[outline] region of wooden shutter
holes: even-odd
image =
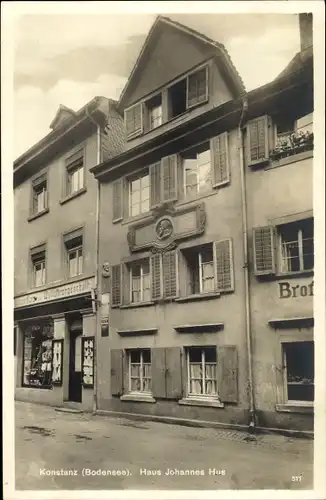
[[[165,348],[161,347],[151,349],[151,360],[152,392],[153,396],[157,398],[166,398],[166,377],[165,354]]]
[[[180,347],[170,347],[165,349],[166,381],[166,398],[173,399],[180,399],[182,396],[182,384],[181,361],[181,352]]]
[[[143,119],[142,102],[133,106],[126,110],[124,114],[125,122],[125,126],[127,137],[128,138],[134,137],[141,134],[143,131]]]
[[[111,394],[114,396],[119,396],[123,394],[123,349],[111,349]]]
[[[218,390],[219,396],[222,402],[238,403],[238,365],[237,346],[217,346],[218,386]]]
[[[230,169],[229,165],[228,142],[228,134],[229,133],[225,132],[216,137],[212,138],[210,142],[212,165],[213,183],[213,187],[217,187],[226,183],[230,182]]]
[[[177,293],[177,254],[176,249],[168,252],[163,253],[162,260],[163,284],[163,294],[164,298],[172,298],[176,297]]]
[[[158,299],[161,297],[161,255],[157,253],[158,254],[155,254],[150,257],[151,275],[152,297],[153,300]]]
[[[208,66],[206,66],[193,73],[187,77],[187,108],[191,108],[191,107],[204,102],[208,101]]]
[[[173,155],[162,158],[161,163],[161,197],[161,201],[171,201],[177,199],[177,166],[178,164],[177,155]]]
[[[268,118],[266,115],[255,119],[248,122],[247,129],[247,157],[248,165],[253,165],[262,163],[267,161],[269,157],[269,151],[268,128]]]
[[[122,263],[121,266],[121,274],[122,292],[122,296],[121,300],[124,305],[126,305],[130,303],[130,274],[128,266],[124,263]]]
[[[190,279],[186,261],[184,254],[180,249],[177,250],[178,266],[178,290],[181,297],[185,297],[189,295],[190,295]]]
[[[276,270],[276,247],[275,249],[276,241],[276,231],[275,227],[271,226],[267,226],[263,227],[259,227],[253,228],[253,245],[254,267],[254,271],[256,275],[264,275],[275,274]]]
[[[161,163],[159,162],[150,166],[149,170],[150,180],[150,202],[151,208],[153,208],[160,204],[161,200]]]
[[[121,304],[121,265],[119,264],[111,266],[111,306],[114,307],[119,307]]]
[[[113,205],[112,210],[112,216],[113,222],[120,221],[123,217],[123,178],[120,178],[113,182],[112,187],[113,185],[112,201]]]
[[[216,287],[219,292],[225,292],[234,291],[234,277],[233,254],[233,250],[232,239],[226,239],[218,242],[214,242],[214,256],[216,279]]]

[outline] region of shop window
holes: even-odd
[[[69,278],[71,278],[83,274],[83,239],[82,230],[77,230],[64,236],[64,242],[66,254],[66,258],[67,274]]]
[[[39,287],[45,285],[46,281],[46,254],[45,245],[40,246],[31,250],[32,277],[32,287]]]
[[[67,178],[66,185],[66,195],[69,196],[83,189],[84,187],[84,152],[85,151],[81,150],[69,157],[66,161],[66,174]]]
[[[185,198],[191,198],[210,191],[212,187],[212,179],[211,156],[210,145],[209,142],[188,150],[181,153],[181,156],[184,174],[184,194]]]
[[[129,267],[130,277],[131,303],[136,303],[150,301],[151,299],[151,290],[150,267],[150,263],[148,258],[143,260],[131,263]]]
[[[297,401],[314,402],[314,341],[304,341],[302,342],[291,342],[282,344],[283,350],[283,356],[284,378],[286,398],[287,402]]]
[[[280,252],[281,256],[280,269],[281,272],[295,272],[309,270],[313,269],[314,265],[314,253],[313,218],[278,226],[280,240]]]
[[[50,388],[52,384],[52,351],[53,329],[53,321],[49,321],[31,325],[29,325],[23,332],[24,339],[23,350],[23,386],[36,387],[41,387]]]
[[[187,361],[188,387],[188,396],[217,396],[217,360],[216,347],[191,347],[186,349]]]
[[[213,251],[213,243],[199,247],[197,247],[184,250],[183,253],[186,265],[187,275],[187,295],[206,293],[213,292],[215,288],[214,260]]]
[[[150,349],[132,349],[127,352],[128,357],[129,379],[129,393],[151,393],[151,353]]]
[[[149,185],[149,173],[147,169],[140,174],[138,174],[128,179],[129,193],[129,216],[133,217],[149,211],[150,188]]]
[[[148,126],[149,130],[155,129],[163,123],[162,106],[162,97],[160,93],[149,100],[145,103],[148,116]]]

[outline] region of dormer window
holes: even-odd
[[[187,108],[186,104],[187,86],[187,80],[183,79],[170,87],[168,91],[169,111],[168,115],[170,119],[177,117],[185,112]]]
[[[162,98],[161,94],[158,94],[151,99],[146,102],[146,107],[148,115],[148,124],[149,130],[151,130],[156,128],[161,125],[163,121]]]
[[[208,65],[200,69],[193,72],[173,85],[168,90],[169,111],[168,115],[170,119],[171,119],[182,114],[191,108],[208,100]]]

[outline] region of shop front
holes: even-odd
[[[94,394],[94,367],[96,318],[92,300],[94,287],[94,277],[67,284],[15,297],[14,323],[16,335],[16,377],[15,398],[19,400],[47,404],[60,407],[65,406],[74,407],[86,410],[92,410]]]

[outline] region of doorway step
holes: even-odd
[[[55,411],[65,413],[75,413],[79,414],[83,413],[83,409],[81,408],[81,404],[76,402],[64,402],[62,407],[55,408]]]

